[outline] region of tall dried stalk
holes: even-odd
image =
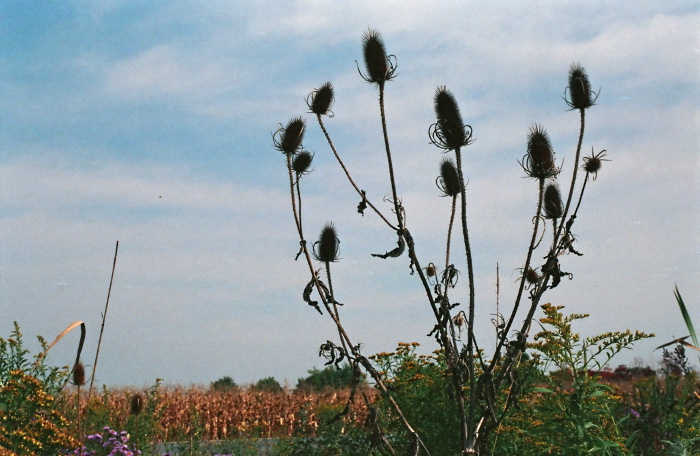
[[[116,242],[112,268],[104,312],[102,314],[102,321],[92,371],[86,403],[89,405],[92,393],[94,381],[96,373],[101,345],[106,319],[111,293],[112,286],[114,277],[118,253],[119,241]],[[85,423],[88,423],[87,417],[85,417]],[[87,429],[85,429],[83,434],[87,434]]]

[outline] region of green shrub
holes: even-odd
[[[353,381],[353,370],[349,364],[344,364],[342,367],[328,366],[321,370],[315,368],[307,371],[310,375],[305,378],[300,378],[297,383],[296,388],[302,390],[322,391],[326,389],[339,389],[352,387]],[[366,384],[366,374],[361,374],[361,384]]]
[[[221,392],[227,391],[238,388],[238,386],[234,380],[229,376],[225,376],[215,381],[210,384],[210,388],[215,391],[223,391]]]
[[[43,361],[37,362],[40,355],[35,356],[34,364],[28,359],[29,351],[23,347],[22,335],[18,325],[15,321],[12,335],[6,340],[0,337],[0,454],[12,455],[56,454],[67,448],[77,447],[78,443],[71,435],[68,421],[57,411],[55,394],[59,393],[67,377],[67,368],[47,367]],[[44,338],[38,337],[43,352],[46,348]]]
[[[635,384],[630,393],[626,394],[626,401],[617,414],[622,418],[620,427],[628,437],[627,444],[634,454],[641,456],[664,454],[700,454],[700,397],[696,396],[696,391],[700,391],[700,384],[696,373],[690,372],[682,374],[668,372],[661,378],[647,378]]]
[[[430,355],[417,355],[415,351],[419,344],[415,343],[400,343],[395,352],[378,354],[371,357],[386,378],[386,383],[398,405],[432,454],[459,454],[460,445],[459,418],[458,406],[451,388],[447,367],[442,351],[437,351]],[[379,408],[387,411],[379,419],[385,422],[389,438],[397,443],[410,441],[410,436],[389,408],[385,406],[386,399],[382,398],[379,402]]]
[[[253,390],[263,392],[274,393],[278,393],[283,391],[283,389],[279,382],[273,377],[267,377],[257,381],[252,387]]]
[[[504,426],[498,430],[494,448],[496,454],[550,454],[578,456],[584,454],[617,455],[628,454],[620,424],[625,418],[617,420],[615,412],[623,405],[622,398],[608,385],[599,382],[600,375],[594,372],[601,371],[618,352],[629,347],[638,340],[654,336],[640,332],[611,332],[583,339],[572,330],[571,322],[588,317],[587,313],[566,315],[561,312],[562,307],[546,304],[541,306],[546,316],[539,321],[542,329],[528,346],[533,352],[533,358],[540,371],[539,385],[533,385],[522,398],[519,409],[511,415]],[[559,368],[555,375],[548,375],[546,371],[555,366]]]

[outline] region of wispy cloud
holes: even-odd
[[[3,105],[3,154],[1,159],[0,332],[7,333],[11,320],[19,320],[26,333],[53,336],[75,318],[89,322],[89,344],[94,343],[116,240],[121,241],[119,257],[102,382],[146,384],[158,376],[172,382],[207,382],[228,374],[243,382],[271,375],[294,381],[316,363],[316,345],[333,336],[333,328],[300,299],[309,272],[293,259],[297,248],[283,156],[270,147],[275,126],[305,112],[304,96],[327,80],[336,86],[335,116],[326,124],[355,178],[387,215],[391,206],[381,200],[389,193],[375,90],[356,74],[362,33],[370,27],[380,30],[399,63],[399,78],[387,87],[388,125],[400,192],[421,259],[441,263],[449,206],[435,186],[441,152],[428,143],[428,127],[434,120],[432,101],[436,86],[446,84],[455,93],[466,121],[473,126],[477,141],[465,151],[470,223],[474,243],[479,313],[486,334],[495,302],[496,263],[500,264],[501,306],[510,305],[536,205],[535,184],[524,178],[517,162],[524,154],[527,130],[534,121],[545,124],[568,177],[578,132],[578,114],[568,111],[562,98],[571,61],[584,63],[602,97],[588,115],[584,153],[607,149],[611,158],[587,192],[575,229],[584,257],[564,261],[576,278],[553,291],[548,298],[575,311],[594,314],[582,334],[629,327],[678,337],[682,322],[674,314],[671,290],[676,280],[688,303],[698,302],[699,186],[696,33],[699,17],[689,1],[667,6],[648,1],[604,9],[599,2],[576,2],[533,10],[525,4],[468,5],[433,1],[387,5],[371,1],[349,7],[318,1],[258,4],[180,3],[140,5],[103,1],[64,10],[60,28],[30,21],[31,15],[16,14],[14,34],[41,26],[41,40],[19,39],[4,57],[2,88],[11,102]],[[313,173],[303,179],[305,232],[311,242],[327,219],[336,222],[341,238],[341,261],[335,269],[347,323],[369,352],[391,349],[398,340],[429,342],[430,315],[406,260],[380,261],[368,255],[390,249],[396,238],[369,212],[363,218],[354,211],[359,198],[345,181],[312,117],[304,146],[316,153]],[[56,349],[56,362],[70,362],[70,350]],[[639,356],[651,358],[649,347],[640,343]],[[454,242],[456,260],[463,248]]]

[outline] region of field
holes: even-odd
[[[360,439],[360,449],[366,444],[369,412],[361,394],[356,394],[346,415],[331,425],[332,418],[345,408],[351,392],[348,388],[311,391],[288,389],[281,391],[257,391],[251,386],[220,391],[210,387],[155,386],[147,390],[124,389],[104,390],[90,399],[87,434],[101,432],[104,426],[117,430],[127,430],[132,442],[139,442],[139,448],[161,455],[167,447],[174,454],[218,454],[211,448],[220,448],[223,440],[238,446],[227,454],[363,454],[361,450],[340,450],[336,453],[314,452],[303,450],[274,452],[278,442],[308,442],[314,439],[327,442],[332,433],[330,447],[342,448],[342,439]],[[556,443],[539,435],[557,429],[565,433],[566,426],[557,423],[580,391],[599,385],[601,389],[588,389],[593,401],[579,404],[590,408],[587,416],[603,429],[618,421],[620,444],[629,446],[652,445],[647,452],[613,452],[608,454],[668,454],[691,455],[697,445],[700,398],[700,385],[694,375],[661,377],[651,368],[628,369],[623,366],[615,370],[579,373],[580,377],[591,381],[590,386],[582,388],[561,372],[552,374],[561,387],[554,395],[544,392],[552,384],[542,383],[531,385],[530,392],[523,395],[519,408],[496,434],[498,439],[518,439],[523,447],[531,446],[530,454],[550,454]],[[425,371],[421,374],[394,380],[396,389],[406,392],[407,385],[412,384],[413,402],[402,402],[402,407],[417,421],[429,419],[422,408],[434,409],[446,398],[435,398],[442,386],[435,384],[430,372]],[[60,412],[76,424],[77,391],[74,387],[61,395]],[[420,425],[426,440],[443,441],[450,432],[443,422]],[[664,440],[672,437],[687,439],[679,453],[661,451],[672,447]],[[374,388],[366,385],[363,390],[371,405],[381,407],[381,398]],[[143,409],[136,415],[131,405],[136,397],[142,398]],[[87,413],[86,394],[81,392],[81,417]],[[266,450],[255,449],[255,442],[265,444]],[[537,453],[536,447],[545,448],[550,445],[548,452]],[[621,421],[628,421],[631,427],[621,427]],[[605,391],[597,400],[595,391]],[[442,412],[450,414],[449,406]]]
[[[205,441],[230,439],[241,437],[286,437],[302,435],[314,435],[321,419],[344,409],[350,395],[350,389],[338,389],[321,392],[290,390],[279,392],[256,391],[250,388],[234,388],[227,391],[217,391],[211,388],[174,386],[153,388],[149,391],[138,391],[131,389],[120,389],[100,392],[90,400],[90,422],[92,431],[99,431],[106,425],[113,429],[125,429],[134,419],[130,404],[137,393],[144,397],[144,420],[153,422],[152,442],[189,441],[193,435]],[[360,426],[367,420],[367,407],[358,395],[344,422],[351,426]],[[73,389],[63,396],[61,412],[73,422],[76,416],[77,392]],[[85,416],[87,406],[85,393],[81,391],[81,416]],[[371,398],[376,397],[376,390],[367,387],[365,393]]]
[[[164,386],[158,382],[146,389],[127,388],[94,390],[88,399],[86,383],[77,370],[70,377],[68,369],[29,362],[18,327],[9,339],[0,339],[0,456],[68,455],[79,456],[189,455],[284,456],[378,456],[386,454],[377,444],[383,441],[403,450],[395,454],[413,454],[407,446],[417,434],[428,451],[419,454],[460,455],[460,414],[442,350],[429,355],[416,355],[417,343],[400,343],[395,352],[371,356],[391,395],[390,399],[353,373],[349,365],[309,371],[310,377],[300,380],[296,389],[282,388],[274,378],[263,379],[252,385],[240,387],[227,377],[200,387]],[[579,456],[584,454],[654,456],[660,455],[685,456],[700,454],[700,381],[680,344],[672,351],[664,350],[660,368],[620,366],[598,370],[566,368],[552,371],[537,352],[553,357],[567,351],[538,343],[530,344],[532,355],[522,360],[513,379],[504,389],[492,390],[493,397],[478,397],[475,403],[482,408],[495,401],[511,405],[506,419],[493,429],[480,454],[535,456],[546,454]],[[411,426],[409,431],[396,411],[398,407]],[[355,389],[338,385],[358,384]]]

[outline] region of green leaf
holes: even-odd
[[[676,284],[674,291],[674,295],[677,301],[679,307],[683,316],[684,320],[689,331],[694,344],[696,347],[700,347],[697,336],[693,324],[683,300],[681,295]]]
[[[541,387],[536,387],[531,389],[533,390],[531,391],[536,392],[553,394],[556,393],[552,390],[547,388]]]

